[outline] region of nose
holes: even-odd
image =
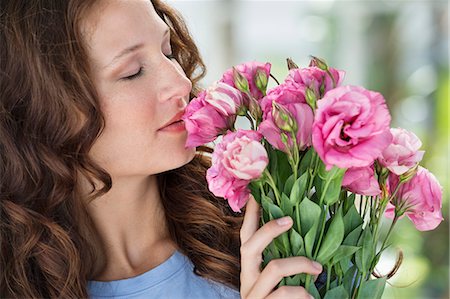
[[[187,77],[184,71],[180,65],[175,59],[169,60],[166,57],[162,63],[162,64],[159,82],[160,82],[159,98],[161,102],[169,100],[177,100],[180,108],[184,108],[187,104],[189,100],[189,95],[192,89],[192,83]]]

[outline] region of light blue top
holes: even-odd
[[[145,273],[131,278],[106,282],[96,281],[88,281],[88,292],[91,298],[155,298],[174,299],[181,298],[185,299],[190,298],[200,299],[229,298],[240,298],[239,292],[224,285],[202,277],[198,276],[193,273],[193,265],[189,258],[176,250],[172,256],[161,264]]]

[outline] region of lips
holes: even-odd
[[[185,111],[181,111],[178,113],[173,117],[164,125],[158,130],[160,130],[165,128],[166,127],[170,126],[170,125],[180,121],[181,120],[183,115],[184,115]]]

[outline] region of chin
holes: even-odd
[[[194,148],[185,149],[183,155],[180,154],[175,161],[175,157],[173,157],[173,162],[175,162],[172,167],[166,170],[171,170],[179,168],[187,164],[193,160],[195,156],[196,152],[196,149]]]

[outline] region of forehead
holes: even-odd
[[[103,0],[96,4],[86,15],[82,23],[85,40],[90,51],[94,59],[106,60],[111,58],[125,46],[140,43],[156,41],[167,26],[156,12],[150,0]]]

